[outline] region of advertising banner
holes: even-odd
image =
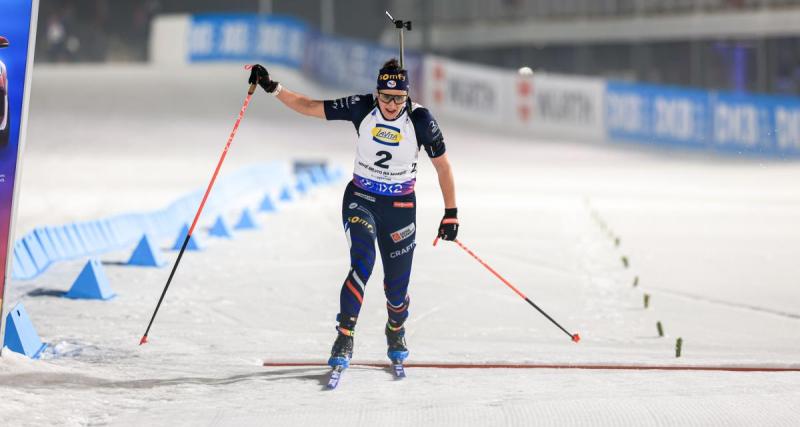
[[[518,111],[517,118],[522,126],[531,131],[532,134],[578,139],[584,141],[599,141],[605,138],[605,121],[604,106],[605,82],[601,79],[561,76],[546,74],[535,74],[532,79],[521,76],[517,77],[517,97]],[[530,87],[526,87],[526,81]]]
[[[773,142],[771,137],[772,107],[768,99],[752,96],[747,96],[735,94],[717,94],[709,99],[713,116],[713,143],[722,148],[744,149],[748,150],[759,149],[770,151],[774,149]]]
[[[430,108],[434,115],[463,120],[493,128],[523,132],[527,135],[583,141],[628,141],[642,144],[724,151],[740,154],[784,157],[800,155],[800,98],[718,92],[699,89],[603,80],[596,78],[537,73],[521,74],[514,71],[410,52],[406,56],[406,67],[410,74],[412,98]],[[267,63],[278,63],[300,69],[315,81],[345,90],[373,91],[376,71],[385,60],[397,56],[397,48],[322,34],[291,18],[240,14],[192,15],[188,24],[164,17],[162,26],[171,30],[158,33],[169,40],[156,40],[152,46],[172,46],[157,58],[188,57],[190,62],[241,61],[262,60]],[[188,55],[174,53],[174,46],[169,41],[186,32],[188,27]]]
[[[27,114],[35,37],[35,29],[38,0],[0,0],[0,265],[4,269],[0,284],[0,332],[5,318],[3,310],[7,278],[10,274],[10,264],[9,249],[13,240],[12,229],[12,222],[15,210],[14,197],[18,187],[16,180],[17,165],[22,152]],[[4,334],[0,333],[0,342]]]
[[[385,62],[392,58],[399,58],[399,47],[386,47],[371,43],[357,41],[349,39],[316,34],[311,36],[303,66],[304,73],[319,82],[339,88],[364,93],[371,92],[375,90],[378,71]],[[418,53],[406,51],[404,55],[404,66],[408,73],[411,95],[412,99],[418,99],[422,85],[421,77],[422,67],[422,57]]]
[[[752,154],[774,156],[792,156],[800,154],[800,99],[795,98],[709,91],[694,89],[616,82],[608,82],[606,92],[606,121],[608,138],[612,140],[626,140],[640,143],[690,147],[744,154]]]
[[[711,93],[710,100],[713,116],[713,142],[717,148],[730,151],[782,155],[800,154],[800,98],[719,93]]]
[[[459,62],[438,57],[426,56],[424,64],[424,103],[436,115],[446,116],[497,127],[508,127],[513,107],[511,100],[511,82],[513,75],[510,71]]]
[[[287,17],[269,15],[237,14],[192,15],[189,28],[187,45],[189,62],[206,62],[235,61],[246,63],[253,61],[260,61],[300,68],[303,64],[309,33],[307,27],[303,22]]]
[[[773,100],[771,119],[775,137],[775,148],[778,152],[800,154],[800,98],[784,98],[778,97]]]
[[[710,113],[707,92],[700,90],[673,88],[617,82],[608,82],[606,90],[606,123],[609,139],[624,140],[650,144],[705,147],[709,142],[711,128]]]
[[[601,79],[560,76],[547,74],[521,75],[514,71],[477,65],[438,57],[426,56],[424,64],[424,103],[437,115],[456,118],[497,128],[512,129],[531,135],[561,137],[569,139],[600,141],[605,138],[605,119],[604,106],[605,82]]]

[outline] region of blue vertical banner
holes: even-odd
[[[10,251],[13,235],[12,221],[14,217],[15,207],[14,199],[19,190],[17,183],[18,162],[23,150],[33,60],[38,9],[38,0],[0,0],[0,265],[3,271],[0,281],[0,348],[2,344],[5,316],[4,309],[5,290],[11,263]]]

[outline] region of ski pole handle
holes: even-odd
[[[248,91],[248,95],[253,95],[257,87],[257,84],[253,83],[252,85],[251,83]]]

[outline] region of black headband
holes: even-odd
[[[406,70],[388,69],[383,68],[379,72],[377,83],[377,90],[399,90],[408,91],[408,79]]]

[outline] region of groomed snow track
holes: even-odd
[[[128,249],[100,256],[117,297],[109,302],[69,300],[55,296],[68,288],[86,260],[59,262],[35,280],[11,282],[7,301],[23,301],[41,337],[52,346],[40,362],[4,352],[0,360],[0,417],[3,425],[218,425],[477,426],[526,425],[649,426],[678,425],[797,425],[800,415],[800,339],[798,319],[770,314],[797,312],[800,241],[800,168],[793,162],[772,163],[530,138],[489,132],[442,117],[441,124],[458,184],[460,239],[557,320],[582,335],[576,345],[454,245],[431,246],[442,210],[433,168],[421,158],[418,191],[418,234],[407,337],[411,351],[407,379],[396,382],[387,369],[354,365],[334,393],[321,393],[329,370],[323,366],[264,367],[264,361],[324,361],[333,340],[339,290],[347,269],[347,248],[340,217],[342,183],[279,206],[279,213],[258,216],[261,228],[226,241],[210,240],[206,250],[185,255],[145,346],[137,345],[169,270],[124,267]],[[162,208],[178,196],[206,185],[246,92],[245,73],[239,65],[170,70],[141,67],[39,67],[35,71],[29,139],[22,175],[17,235],[38,226]],[[254,98],[222,170],[222,176],[254,162],[311,158],[346,167],[352,162],[353,126],[296,116],[259,91]],[[382,269],[376,264],[357,329],[355,361],[384,361]],[[286,87],[321,97],[346,95],[314,86],[288,70],[270,70]],[[456,365],[505,365],[506,369],[421,369],[427,360]],[[692,367],[792,368],[782,372],[692,371]],[[551,369],[555,365],[648,367],[642,369]],[[512,369],[517,361],[534,362],[543,369]],[[683,338],[682,358],[675,359],[676,338]],[[656,322],[664,324],[664,338],[657,335]],[[643,307],[643,294],[651,294],[648,309]]]

